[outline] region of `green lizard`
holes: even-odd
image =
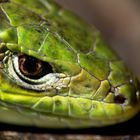
[[[64,9],[52,0],[0,0],[0,122],[10,123],[11,124],[35,126],[39,127],[58,128],[70,127],[71,128],[96,127],[111,125],[125,121],[133,117],[140,110],[139,87],[137,80],[124,64],[108,46],[103,40],[99,32],[94,28],[72,13]]]

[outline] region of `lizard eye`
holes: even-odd
[[[34,57],[24,54],[12,54],[9,58],[7,63],[5,64],[6,66],[3,70],[6,74],[8,78],[9,78],[15,83],[19,86],[24,88],[33,90],[40,91],[56,90],[60,89],[59,90],[63,87],[67,87],[68,86],[64,83],[61,82],[67,77],[65,74],[61,73],[57,73],[54,71],[53,70],[52,64],[51,64],[48,62],[42,61]]]
[[[22,74],[27,77],[33,79],[38,79],[42,77],[47,74],[52,73],[53,73],[52,67],[49,63],[42,61],[30,56],[23,54],[21,55],[19,55],[18,58],[19,69]]]

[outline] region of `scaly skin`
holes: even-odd
[[[131,118],[140,110],[139,87],[137,80],[124,64],[109,47],[105,44],[98,31],[86,23],[70,12],[57,5],[53,0],[0,0],[0,64],[0,116],[0,122],[22,125],[28,125],[40,127],[62,128],[67,127],[75,128],[88,127],[99,127],[119,123],[127,120]],[[22,53],[32,57],[47,63],[52,67],[52,71],[38,78],[34,79],[25,76],[19,69],[19,60]],[[44,71],[48,71],[48,66]]]

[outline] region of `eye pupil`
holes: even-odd
[[[18,57],[19,68],[22,74],[27,77],[29,78],[36,79],[40,78],[49,73],[53,73],[53,71],[51,65],[49,63],[42,61],[30,56],[23,54]]]
[[[42,67],[41,68],[42,64],[42,63],[36,59],[35,58],[22,56],[22,57],[21,59],[21,55],[19,60],[20,64],[19,62],[20,66],[20,67],[24,73],[31,74],[35,75],[34,74],[41,71]]]

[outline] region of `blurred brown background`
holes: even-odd
[[[73,11],[78,15],[89,22],[90,23],[96,26],[102,33],[107,42],[112,46],[114,50],[116,50],[121,58],[126,62],[129,67],[138,77],[140,80],[140,54],[139,56],[140,48],[140,1],[138,0],[55,0],[59,3],[64,6],[64,7]]]

